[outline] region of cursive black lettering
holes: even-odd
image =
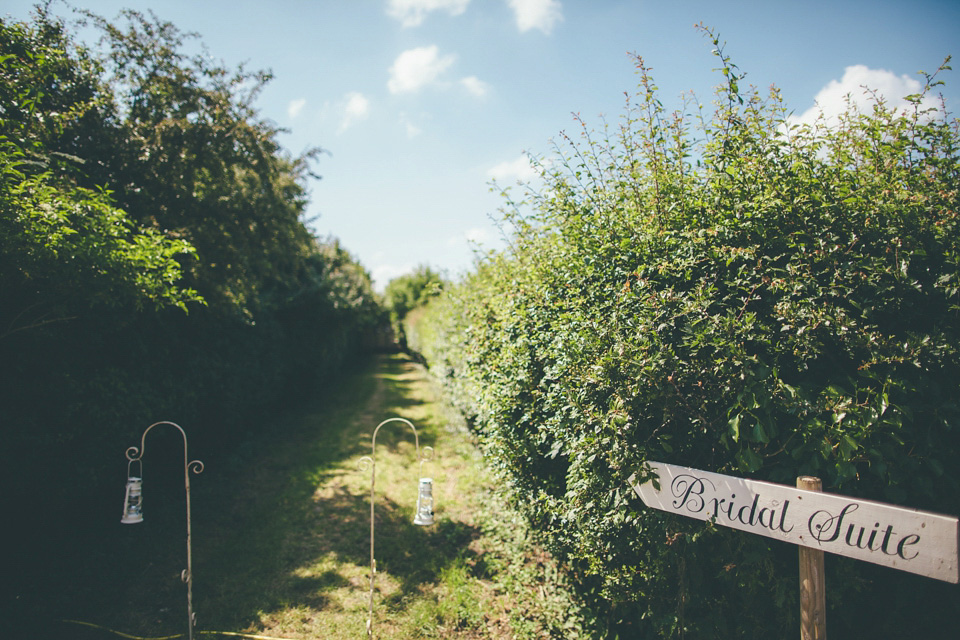
[[[904,560],[912,560],[918,556],[920,552],[908,548],[920,543],[920,536],[915,534],[906,535],[896,541],[897,536],[892,524],[883,528],[880,522],[875,522],[872,528],[868,528],[850,519],[845,523],[845,518],[860,508],[855,502],[847,505],[835,516],[826,510],[820,510],[811,515],[808,521],[808,531],[820,544],[840,540],[841,532],[845,531],[843,542],[848,546],[872,552],[879,551],[888,556],[897,556]]]
[[[770,529],[773,529],[773,522],[776,511],[775,509],[770,509],[766,507],[760,509],[758,516],[758,521],[761,525]],[[765,516],[769,516],[769,521],[764,520]]]
[[[671,490],[675,499],[673,503],[674,508],[678,510],[686,507],[689,512],[698,513],[702,511],[705,505],[703,494],[706,489],[706,481],[704,479],[685,474],[675,477],[671,485]]]
[[[857,510],[860,506],[856,504],[848,504],[841,511],[839,515],[834,516],[825,510],[820,510],[811,515],[808,521],[808,531],[819,543],[832,542],[838,539],[842,528],[843,519],[847,514]],[[818,521],[815,525],[815,520]]]
[[[875,523],[873,531],[871,532],[868,540],[867,547],[872,551],[876,550],[873,545],[880,525],[879,523]]]
[[[719,516],[719,512],[722,507],[723,503],[726,502],[726,498],[712,498],[711,501],[713,505],[713,518],[715,519]]]
[[[736,498],[736,494],[731,494],[730,500],[726,512],[727,518],[732,521],[734,518],[733,514],[733,510],[735,506],[734,499]]]
[[[789,500],[785,500],[783,506],[779,523],[777,527],[784,533],[788,533],[792,531],[794,527],[792,526],[788,529],[784,528],[787,512],[789,505]],[[771,521],[772,523],[772,516]],[[774,529],[773,527],[770,528]]]
[[[897,555],[905,560],[911,560],[919,555],[919,551],[908,557],[904,554],[904,547],[908,545],[913,545],[919,543],[920,537],[915,534],[909,534],[911,535],[904,536],[897,545]]]
[[[878,550],[873,546],[878,532],[879,523],[875,523],[874,528],[870,533],[865,543],[864,536],[866,532],[866,528],[862,526],[859,527],[859,531],[855,544],[852,540],[856,525],[853,523],[849,524],[845,540],[849,546],[855,546],[861,549],[868,549],[872,551]]]
[[[737,518],[741,523],[752,526],[756,523],[755,518],[760,495],[755,493],[752,504],[749,506],[742,506],[738,512]],[[747,511],[746,518],[745,517],[745,511]]]
[[[888,525],[885,531],[884,535],[883,540],[880,547],[882,552],[887,555],[895,555],[896,552],[888,551],[888,546],[890,539],[893,534],[893,525]]]

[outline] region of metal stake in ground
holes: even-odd
[[[172,422],[162,421],[149,425],[142,435],[140,447],[130,446],[125,453],[128,460],[128,476],[123,515],[121,521],[125,524],[135,524],[143,521],[141,500],[142,478],[130,476],[132,462],[140,463],[142,472],[142,457],[145,451],[145,439],[148,432],[156,426],[164,424],[175,427],[182,434],[184,446],[184,479],[186,495],[186,559],[187,567],[181,574],[181,578],[187,585],[188,640],[193,640],[193,629],[196,623],[196,617],[192,608],[192,577],[191,526],[191,508],[189,472],[200,474],[203,470],[204,464],[198,460],[188,461],[186,434],[180,426]]]
[[[362,471],[369,467],[371,471],[370,500],[370,575],[369,608],[366,629],[368,638],[373,638],[373,612],[376,566],[374,551],[375,529],[374,507],[375,503],[375,451],[377,434],[382,426],[392,422],[400,422],[407,425],[413,431],[420,474],[418,493],[417,510],[414,520],[414,524],[421,525],[433,524],[432,479],[422,477],[422,467],[424,462],[433,458],[433,447],[425,446],[421,455],[418,432],[411,422],[402,418],[390,418],[380,423],[374,431],[371,439],[372,447],[371,457],[364,456],[358,461],[358,465]]]

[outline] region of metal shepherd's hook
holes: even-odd
[[[200,474],[205,466],[198,460],[188,461],[187,437],[183,429],[173,422],[162,421],[150,425],[143,433],[139,450],[135,445],[125,450],[128,461],[128,475],[123,517],[120,522],[127,524],[139,523],[143,521],[141,496],[142,478],[131,476],[131,467],[134,462],[138,462],[142,471],[142,457],[145,450],[145,441],[147,433],[156,426],[166,424],[174,427],[182,434],[184,446],[184,479],[186,495],[186,557],[187,567],[181,574],[181,578],[187,585],[188,639],[193,640],[193,629],[196,623],[196,617],[192,608],[192,571],[191,526],[190,473]]]
[[[421,454],[418,432],[411,422],[402,418],[390,418],[380,423],[373,432],[372,439],[372,452],[370,457],[365,456],[359,459],[358,466],[361,470],[371,469],[370,500],[370,582],[368,618],[366,629],[368,637],[373,638],[373,612],[376,566],[374,551],[374,540],[375,522],[374,515],[375,493],[375,451],[377,434],[381,427],[392,422],[400,422],[406,424],[413,431],[420,474],[417,507],[414,523],[418,525],[426,525],[433,524],[432,479],[422,477],[423,462],[433,459],[433,447],[425,446]]]

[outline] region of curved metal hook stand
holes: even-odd
[[[370,585],[368,618],[366,629],[368,637],[373,637],[373,612],[376,566],[374,551],[374,540],[375,522],[374,515],[375,493],[375,457],[376,437],[381,427],[392,422],[400,422],[410,427],[414,435],[420,476],[422,476],[422,467],[424,462],[432,460],[434,452],[433,447],[425,446],[421,452],[418,432],[411,422],[403,418],[390,418],[382,422],[375,428],[371,440],[371,456],[364,456],[359,459],[357,465],[359,470],[364,471],[369,468],[371,472],[370,503]]]
[[[128,477],[131,466],[134,462],[140,463],[142,471],[142,458],[145,451],[145,441],[148,431],[159,425],[169,425],[175,427],[181,434],[183,438],[184,460],[184,477],[186,496],[186,552],[187,568],[181,572],[181,578],[187,585],[188,633],[189,640],[193,640],[193,628],[196,623],[196,617],[192,607],[192,572],[191,525],[190,472],[198,474],[204,470],[204,464],[199,460],[189,461],[187,439],[185,431],[177,424],[167,421],[161,421],[150,425],[142,434],[140,447],[132,446],[127,449],[125,454],[128,461]]]

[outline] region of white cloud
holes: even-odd
[[[343,110],[343,115],[339,129],[341,132],[360,121],[364,120],[369,115],[370,107],[370,102],[364,95],[358,92],[351,92],[346,95]]]
[[[522,33],[532,29],[538,29],[548,35],[557,23],[563,20],[562,7],[558,0],[508,0],[509,6],[513,10],[517,26]]]
[[[400,123],[405,129],[408,138],[413,139],[422,133],[422,128],[418,125],[405,113],[400,113],[399,118]]]
[[[375,290],[383,292],[387,284],[395,278],[414,271],[414,265],[408,264],[400,266],[388,264],[381,264],[371,269],[371,278],[373,282]]]
[[[452,247],[457,247],[469,244],[483,245],[487,243],[491,240],[491,234],[489,230],[481,227],[476,227],[468,229],[459,235],[449,237],[447,241],[447,246]]]
[[[288,117],[292,119],[297,117],[306,105],[306,99],[300,98],[291,101],[288,105],[287,111],[288,113]]]
[[[472,243],[481,244],[488,242],[491,236],[489,230],[478,227],[469,229],[465,232],[464,236],[467,241]]]
[[[467,90],[471,94],[478,97],[482,97],[488,93],[490,86],[486,83],[473,76],[469,76],[461,79],[460,82]]]
[[[815,98],[815,105],[798,116],[793,116],[790,123],[810,124],[814,123],[822,111],[828,124],[836,123],[837,116],[846,111],[848,95],[858,111],[867,112],[872,109],[873,101],[871,91],[883,96],[889,108],[900,110],[912,106],[902,97],[920,92],[923,84],[908,75],[898,76],[890,71],[870,69],[864,65],[847,66],[841,80],[832,80],[818,92]],[[921,109],[938,106],[931,97],[921,105]]]
[[[404,124],[407,136],[411,139],[416,137],[422,133],[422,129],[413,123],[409,121],[405,121]]]
[[[412,27],[420,25],[431,11],[444,10],[452,16],[461,15],[471,0],[390,0],[387,11],[388,15],[399,20],[403,27]]]
[[[536,178],[538,174],[535,168],[531,165],[527,156],[522,155],[512,160],[505,161],[498,164],[489,169],[487,173],[488,177],[499,182],[529,182]]]
[[[390,69],[390,77],[388,83],[388,89],[394,94],[417,91],[421,88],[437,81],[438,77],[454,62],[456,56],[450,55],[440,56],[436,45],[425,47],[419,47],[402,52],[395,60]]]

